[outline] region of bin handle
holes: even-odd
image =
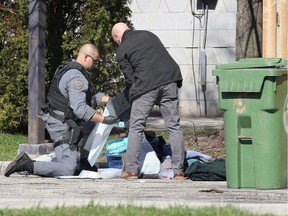
[[[251,136],[238,136],[238,139],[241,141],[247,141],[250,140],[248,141],[252,140],[253,137]]]

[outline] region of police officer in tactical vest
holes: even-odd
[[[95,65],[99,56],[98,48],[93,44],[89,43],[81,46],[76,60],[69,61],[64,65],[59,66],[55,73],[47,98],[49,102],[46,106],[43,106],[41,118],[46,124],[46,128],[54,144],[56,158],[50,162],[42,161],[32,161],[27,154],[22,152],[17,156],[16,160],[9,164],[5,172],[5,176],[9,177],[12,173],[25,171],[31,174],[50,177],[73,175],[75,172],[77,164],[77,152],[79,143],[85,143],[85,138],[87,139],[96,122],[101,122],[105,124],[115,124],[120,120],[116,117],[110,116],[105,117],[97,113],[95,109],[97,105],[108,103],[110,97],[100,92],[97,92],[89,80],[89,74],[87,70],[92,69]],[[87,160],[88,152],[80,147],[80,169],[98,171],[95,166],[91,167]]]

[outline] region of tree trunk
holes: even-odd
[[[262,0],[237,0],[237,7],[236,30],[236,59],[238,60],[242,58],[262,57],[262,16],[263,6]]]

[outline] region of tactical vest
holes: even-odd
[[[49,106],[50,114],[52,109],[52,116],[59,120],[63,122],[68,119],[78,120],[76,119],[78,119],[71,109],[69,102],[69,98],[66,98],[61,92],[59,88],[59,83],[63,75],[68,71],[72,69],[76,69],[80,71],[88,81],[88,90],[86,93],[86,103],[90,106],[92,106],[92,102],[93,96],[97,93],[91,82],[89,81],[88,74],[86,70],[82,65],[75,61],[70,61],[65,64],[59,66],[56,71],[52,80],[49,90],[47,98],[49,102]],[[57,114],[53,113],[53,110],[57,110],[63,112],[65,116],[58,115],[57,117]]]

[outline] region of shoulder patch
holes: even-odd
[[[75,88],[79,90],[81,90],[82,89],[84,85],[84,81],[79,78],[76,78],[74,82]]]

